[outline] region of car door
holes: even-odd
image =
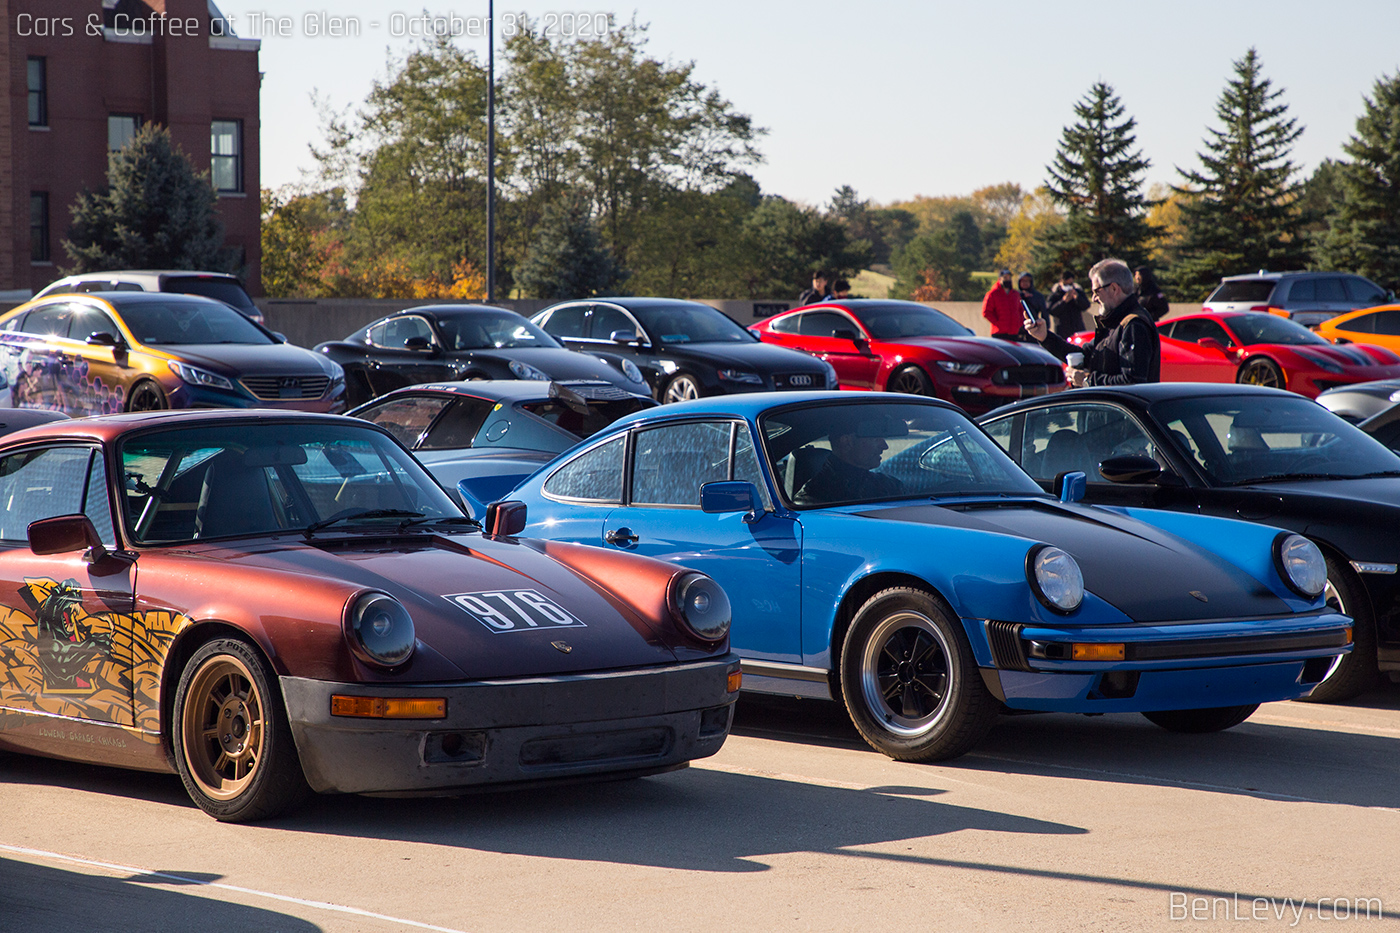
[[[647,383],[656,391],[664,384],[669,374],[664,372],[645,332],[637,320],[620,307],[604,304],[593,304],[588,319],[588,339],[580,344],[577,348],[595,352],[604,352],[611,356],[629,360],[638,367]],[[612,334],[629,331],[635,338],[623,344],[613,340]]]
[[[875,377],[880,367],[880,359],[871,353],[869,336],[855,320],[837,311],[823,310],[803,313],[798,324],[799,341],[794,346],[830,363],[836,370],[841,385],[853,388],[876,389]]]
[[[403,315],[389,318],[373,326],[368,335],[372,348],[367,363],[367,375],[376,396],[404,386],[449,380],[455,377],[428,319],[417,315]]]
[[[634,433],[626,504],[610,512],[604,524],[606,546],[665,560],[709,574],[727,591],[734,611],[730,643],[741,656],[801,664],[801,524],[795,519],[774,514],[748,422],[728,419],[677,423],[639,430]],[[732,479],[751,482],[759,490],[761,514],[750,524],[740,512],[710,514],[699,510],[700,485]]]
[[[31,309],[24,318],[19,331],[25,336],[16,346],[18,350],[17,370],[13,380],[12,396],[15,407],[32,407],[66,411],[67,394],[62,387],[68,333],[74,308],[68,301],[53,301]]]
[[[108,473],[100,449],[81,445],[30,447],[0,459],[0,500],[6,507],[0,514],[0,655],[5,655],[4,676],[0,683],[0,708],[121,725],[133,724],[132,685],[133,651],[140,648],[133,618],[135,569],[133,562],[113,556],[90,562],[84,551],[38,556],[28,547],[27,528],[31,522],[60,515],[87,514],[106,549],[116,548]]]
[[[123,411],[126,388],[132,383],[134,374],[129,364],[129,347],[120,329],[110,315],[96,306],[75,305],[69,328],[71,363],[75,384],[78,390],[70,400],[70,414],[95,415]]]

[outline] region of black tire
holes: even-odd
[[[699,381],[696,377],[687,373],[679,373],[673,377],[666,383],[659,399],[663,404],[690,400],[699,398],[704,394]]]
[[[1272,360],[1264,357],[1257,357],[1245,362],[1237,372],[1236,383],[1257,385],[1282,389],[1287,389],[1285,377],[1279,365]]]
[[[929,593],[916,588],[890,588],[873,595],[857,612],[844,640],[840,668],[840,692],[853,724],[871,746],[894,759],[923,762],[955,758],[972,749],[994,725],[1000,706],[983,683],[966,637],[956,619]]]
[[[247,822],[268,818],[287,811],[301,803],[309,794],[279,692],[257,649],[236,638],[218,638],[198,648],[181,673],[173,713],[173,750],[178,772],[192,800],[209,815],[223,822]]]
[[[126,397],[124,410],[128,412],[139,412],[164,410],[169,407],[168,400],[160,387],[155,381],[148,379],[141,379],[132,386]]]
[[[1162,728],[1172,732],[1194,734],[1207,733],[1221,731],[1242,723],[1258,709],[1259,704],[1185,710],[1155,711],[1141,713],[1145,718]]]
[[[926,396],[933,396],[933,384],[927,374],[920,368],[914,365],[908,365],[893,373],[887,381],[886,391]]]
[[[1328,605],[1353,618],[1353,649],[1348,655],[1342,656],[1309,695],[1300,699],[1307,702],[1330,703],[1351,699],[1371,688],[1378,681],[1377,637],[1374,613],[1359,581],[1343,561],[1328,555],[1326,559],[1328,572],[1326,594]]]
[[[347,408],[354,408],[366,403],[375,397],[374,392],[365,373],[359,370],[347,371],[346,380]]]

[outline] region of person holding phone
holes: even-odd
[[[1104,259],[1090,270],[1091,295],[1101,306],[1092,343],[1081,348],[1051,332],[1043,319],[1026,326],[1027,334],[1064,361],[1072,353],[1084,353],[1083,366],[1069,366],[1065,372],[1072,385],[1125,385],[1160,381],[1160,337],[1148,313],[1139,303],[1132,272],[1125,263],[1117,259]]]
[[[1091,303],[1087,295],[1077,286],[1075,274],[1072,270],[1064,269],[1060,281],[1051,292],[1048,304],[1048,313],[1054,320],[1054,332],[1067,339],[1084,328],[1083,313],[1091,307]]]

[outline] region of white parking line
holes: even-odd
[[[148,878],[166,879],[174,883],[215,888],[247,895],[390,923],[440,933],[465,933],[458,930],[385,915],[347,906],[311,900],[183,876],[167,872],[144,869],[0,843],[0,852],[4,852],[72,864],[88,866]]]

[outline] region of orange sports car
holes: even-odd
[[[1356,310],[1339,315],[1323,322],[1315,328],[1316,332],[1328,340],[1338,344],[1359,343],[1376,345],[1400,353],[1400,303]]]
[[[345,382],[342,367],[324,356],[286,343],[222,302],[191,295],[124,291],[83,294],[56,294],[30,301],[0,318],[0,407],[51,409],[78,416],[171,408],[275,408],[334,413],[345,409]]]

